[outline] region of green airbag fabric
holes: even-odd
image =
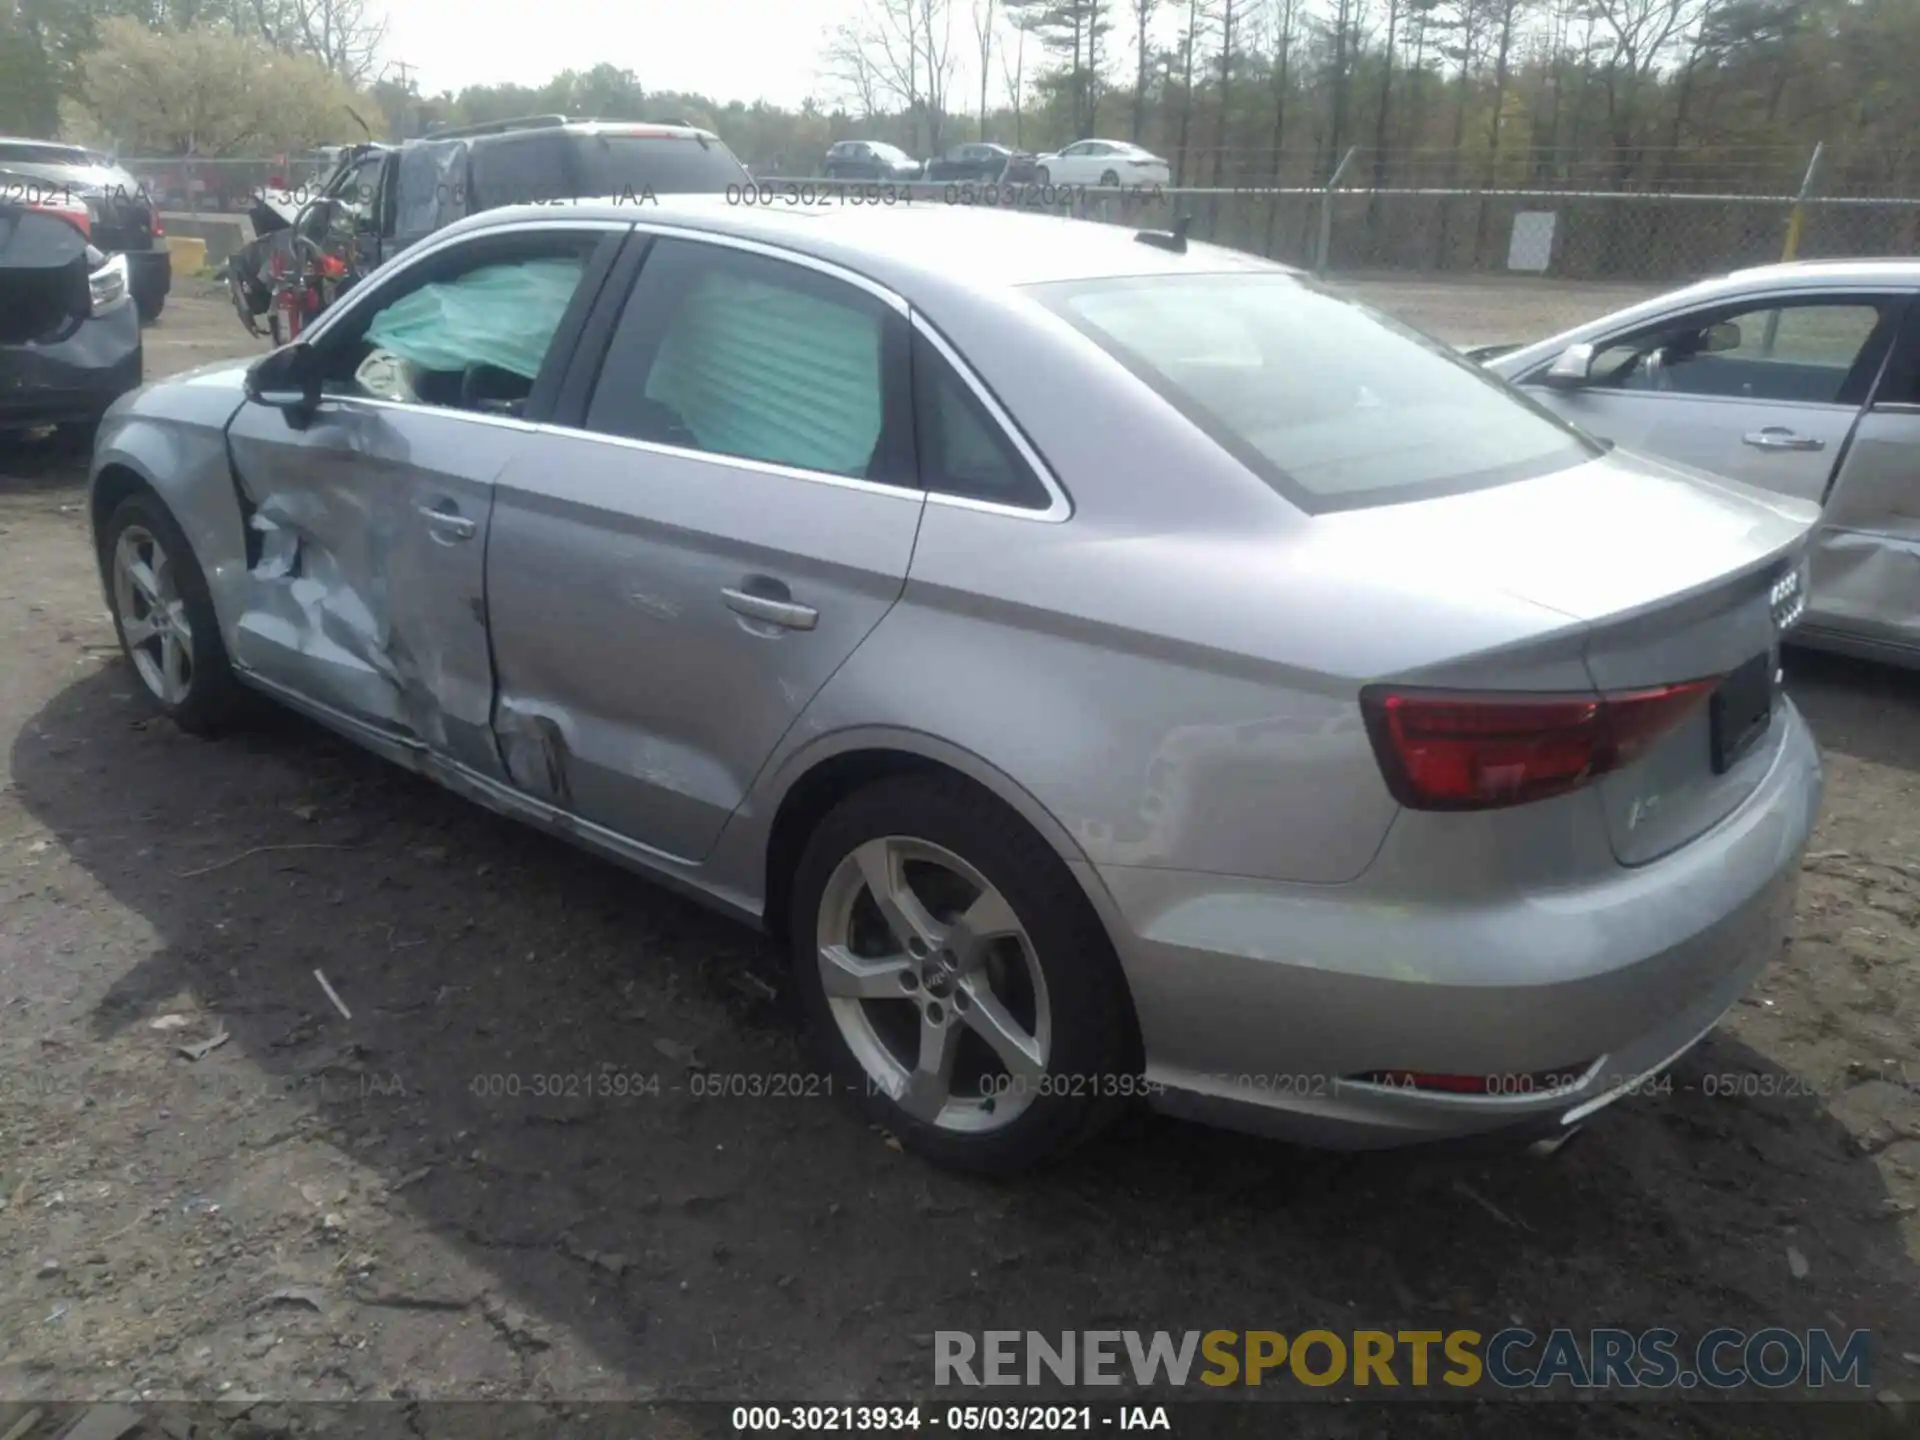
[[[707,451],[847,476],[865,475],[881,431],[881,327],[877,316],[799,292],[736,277],[707,274],[675,309],[646,382],[646,397],[671,405]]]
[[[578,258],[553,258],[483,267],[446,282],[430,283],[383,310],[368,327],[365,338],[369,343],[427,371],[460,372],[477,363],[494,366],[531,381],[535,378],[580,279],[585,261]]]

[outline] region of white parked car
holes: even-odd
[[[1171,172],[1168,162],[1137,145],[1122,141],[1086,139],[1067,146],[1057,152],[1039,156],[1036,163],[1036,180],[1039,184],[1112,187],[1162,185],[1170,184]]]
[[[1824,507],[1810,550],[1810,593],[1796,641],[1920,668],[1920,410],[1920,260],[1891,259],[1774,264],[1711,279],[1518,348],[1472,352],[1489,369],[1596,437]]]

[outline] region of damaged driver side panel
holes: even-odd
[[[494,777],[503,775],[489,726],[493,682],[487,635],[483,574],[494,478],[529,432],[523,426],[450,412],[328,397],[301,428],[280,411],[249,402],[229,427],[229,454],[249,527],[243,609],[236,628],[234,660],[249,673],[358,722]]]

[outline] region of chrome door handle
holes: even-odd
[[[728,608],[741,615],[785,628],[804,631],[814,629],[818,621],[818,612],[815,608],[789,601],[775,599],[734,588],[728,588],[721,591]]]
[[[451,511],[438,509],[428,505],[418,506],[418,512],[435,529],[443,532],[451,538],[461,540],[471,539],[477,532],[477,522]]]
[[[1774,426],[1747,433],[1742,439],[1746,445],[1762,450],[1810,452],[1823,450],[1826,442],[1814,437],[1801,435],[1785,427]]]

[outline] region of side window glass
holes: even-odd
[[[665,239],[656,243],[624,308],[588,407],[586,429],[608,434],[845,477],[902,482],[889,434],[885,357],[890,313],[875,297],[804,267],[717,246]]]
[[[422,266],[418,283],[403,283],[403,292],[386,296],[348,331],[331,332],[325,339],[325,391],[330,394],[514,416],[520,415],[584,272],[594,239],[568,236],[507,254],[492,246],[481,255],[444,254]]]
[[[914,338],[915,413],[922,482],[929,491],[966,498],[1044,510],[1052,503],[1048,491],[971,389],[930,342],[917,333]]]
[[[1599,382],[1617,388],[1719,397],[1834,404],[1880,323],[1880,307],[1857,300],[1757,308],[1702,323],[1696,320],[1602,350],[1596,355],[1594,373]]]

